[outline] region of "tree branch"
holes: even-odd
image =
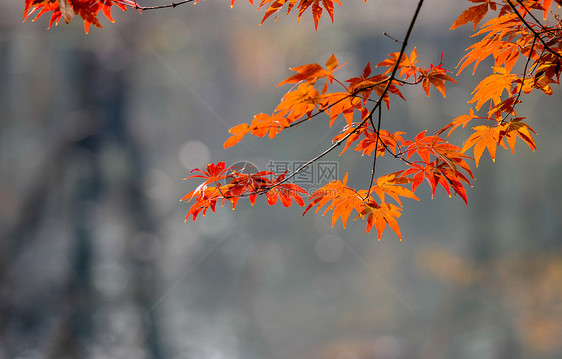
[[[394,80],[404,53],[408,43],[409,38],[411,34],[424,0],[419,0],[416,9],[403,40],[401,48],[398,57],[398,59],[389,78],[384,81],[388,81],[379,98],[368,115],[350,132],[327,149],[301,166],[290,175],[283,180],[270,187],[251,193],[247,193],[238,197],[253,195],[254,194],[262,194],[290,180],[311,164],[317,161],[335,149],[361,128],[367,121],[372,121],[374,112],[381,106],[384,99],[389,90],[391,85]],[[377,141],[378,139],[378,132],[377,134]]]
[[[562,55],[551,49],[540,35],[540,32],[537,32],[523,17],[516,8],[514,4],[513,4],[511,0],[506,0],[509,5],[514,12],[523,23],[539,40],[543,45],[545,49],[556,56],[562,59]]]
[[[136,1],[134,2],[134,6],[124,3],[125,5],[130,6],[135,9],[138,10],[142,11],[159,9],[170,8],[174,8],[180,5],[182,5],[188,3],[194,2],[196,0],[184,0],[174,3],[170,3],[165,5],[147,6],[142,6],[138,5]]]

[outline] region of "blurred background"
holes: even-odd
[[[328,129],[320,118],[271,140],[249,137],[232,149],[222,149],[229,127],[251,120],[253,114],[272,111],[287,88],[274,86],[290,74],[287,68],[314,62],[324,63],[333,51],[342,64],[341,80],[357,75],[368,61],[375,65],[400,47],[382,32],[401,39],[418,1],[349,1],[336,9],[334,25],[324,18],[315,33],[309,11],[298,24],[294,15],[258,26],[263,14],[242,0],[232,10],[226,0],[209,0],[198,4],[142,13],[114,10],[115,25],[102,18],[103,29],[92,28],[86,36],[80,18],[46,31],[49,16],[22,24],[23,1],[0,2],[0,358],[244,358],[400,359],[413,358],[562,358],[562,140],[560,88],[551,96],[527,96],[518,110],[538,133],[536,152],[518,142],[516,157],[500,149],[495,164],[484,154],[466,207],[461,199],[439,191],[433,201],[426,186],[418,191],[421,202],[406,200],[401,223],[403,242],[388,228],[379,243],[374,232],[366,235],[363,221],[333,228],[328,217],[303,213],[299,208],[268,207],[261,197],[253,208],[243,199],[235,212],[225,206],[195,222],[183,223],[188,207],[178,200],[197,185],[196,181],[182,181],[192,169],[214,162],[250,161],[262,169],[270,161],[304,161],[323,151],[340,128]],[[430,102],[420,88],[405,89],[408,101],[393,100],[391,112],[384,115],[383,129],[417,132],[441,128],[453,118],[468,111],[467,101],[478,79],[468,71],[458,78],[459,85],[448,85],[446,102],[433,88]],[[438,64],[443,50],[445,67],[453,70],[469,45],[470,25],[451,32],[448,28],[469,3],[440,0],[427,0],[410,41],[423,65]],[[340,157],[335,152],[325,159],[338,162],[339,178],[349,171],[351,185],[367,187],[372,160],[350,152]],[[385,158],[377,169],[383,174],[396,170],[396,163]],[[469,132],[457,131],[457,143]]]

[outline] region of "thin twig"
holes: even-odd
[[[397,43],[401,43],[403,42],[395,38],[386,32],[383,32],[383,35],[386,36],[392,40]]]
[[[130,5],[129,3],[123,2],[123,4],[132,7],[133,9],[142,11],[169,8],[174,8],[181,5],[188,3],[194,2],[196,0],[183,0],[178,2],[166,4],[167,5],[146,6],[140,6],[135,0],[134,5]]]

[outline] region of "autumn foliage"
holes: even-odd
[[[406,100],[403,90],[404,86],[420,86],[428,98],[437,95],[446,97],[447,84],[456,82],[450,69],[444,69],[442,59],[439,64],[425,64],[418,58],[416,48],[406,51],[409,39],[423,2],[419,0],[404,37],[399,42],[402,48],[377,63],[367,63],[360,74],[348,79],[338,79],[338,72],[343,66],[333,54],[322,64],[315,63],[291,68],[293,74],[278,84],[289,89],[272,112],[257,114],[251,121],[232,127],[224,148],[234,146],[248,135],[273,138],[308,121],[325,119],[326,126],[342,128],[329,147],[293,173],[254,172],[226,167],[224,162],[209,164],[206,169],[197,169],[186,179],[199,179],[203,182],[181,199],[191,203],[186,220],[215,209],[217,203],[224,205],[229,202],[234,210],[240,198],[247,197],[252,205],[263,194],[271,206],[280,203],[287,207],[295,203],[305,208],[304,214],[311,210],[331,215],[333,225],[340,219],[344,228],[349,218],[365,220],[367,233],[374,227],[380,238],[387,225],[401,238],[400,230],[397,220],[401,214],[403,198],[418,200],[415,193],[423,182],[428,184],[433,196],[440,189],[450,195],[457,195],[467,204],[467,189],[474,178],[470,164],[473,160],[478,167],[485,151],[495,160],[498,145],[514,152],[518,140],[535,150],[534,131],[525,117],[517,113],[517,106],[526,95],[534,91],[549,95],[553,93],[552,85],[559,85],[562,68],[562,22],[559,16],[561,0],[469,0],[470,6],[452,23],[451,30],[464,25],[471,25],[476,39],[458,65],[458,74],[472,67],[473,74],[483,70],[484,76],[472,93],[469,113],[461,114],[432,134],[427,130],[409,135],[403,131],[391,132],[383,128],[382,113]],[[363,174],[371,177],[369,188],[356,189],[347,185],[349,174],[341,180],[332,181],[311,194],[289,180],[300,171],[340,146],[341,152],[354,151],[370,159],[372,171]],[[87,31],[91,24],[100,27],[97,15],[101,10],[111,20],[110,9],[114,5],[124,10],[129,7],[139,10],[170,7],[199,0],[189,0],[163,6],[141,7],[133,0],[25,0],[25,19],[37,11],[36,18],[51,11],[51,25],[63,18],[67,23],[75,13],[83,18]],[[316,29],[321,17],[327,14],[333,22],[335,5],[342,6],[340,0],[263,0],[256,6],[264,10],[262,22],[283,12],[296,12],[299,20],[305,12],[311,12]],[[376,170],[377,158],[386,155],[400,161],[404,167],[400,171],[379,175]],[[447,138],[462,127],[469,130],[463,145],[448,143]],[[489,57],[493,62],[492,70],[478,68]]]

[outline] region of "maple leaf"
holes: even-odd
[[[538,61],[538,65],[535,71],[535,79],[540,82],[541,80],[546,83],[559,83],[560,79],[560,75],[562,66],[562,57],[555,55],[551,53],[547,53],[542,55]],[[557,47],[561,48],[561,54],[562,52],[562,43]]]
[[[299,21],[302,15],[308,8],[312,7],[312,14],[316,30],[317,30],[319,21],[323,11],[323,7],[328,12],[333,23],[333,18],[334,2],[341,6],[342,5],[339,0],[301,0],[298,6],[299,11],[297,21]]]
[[[352,211],[355,210],[359,213],[363,211],[365,204],[363,199],[360,194],[353,189],[346,186],[348,176],[347,172],[342,182],[341,180],[332,181],[316,191],[311,195],[309,204],[304,211],[303,216],[313,207],[317,205],[316,212],[317,214],[321,207],[327,206],[323,214],[324,216],[328,211],[333,210],[332,219],[332,227],[335,226],[337,219],[341,218],[343,228],[345,228],[349,217]],[[331,203],[327,205],[330,201]]]
[[[348,93],[340,92],[335,93],[329,93],[324,96],[321,108],[325,110],[330,118],[330,122],[329,126],[331,127],[340,114],[342,114],[349,127],[352,125],[354,112],[357,110],[363,113],[367,110],[361,105],[361,99]]]
[[[520,52],[521,54],[521,49],[517,43],[513,43],[508,41],[498,41],[492,48],[496,67],[503,66],[507,72],[511,71],[519,58]]]
[[[191,206],[185,218],[186,222],[191,215],[194,222],[201,211],[204,216],[209,208],[214,212],[218,199],[222,197],[220,190],[216,187],[210,187],[204,186],[203,188],[199,188],[195,191],[198,191],[198,195],[196,197],[194,195],[195,190],[189,193],[180,200],[182,201],[186,200],[190,201],[195,197],[195,203]]]
[[[473,111],[472,107],[469,114],[466,114],[459,116],[452,121],[446,126],[440,130],[436,133],[438,135],[450,128],[449,133],[448,131],[447,137],[449,137],[452,132],[461,125],[464,129],[468,123],[474,119],[478,117],[474,115],[474,111]]]
[[[115,22],[111,15],[111,7],[114,5],[121,9],[121,10],[126,11],[127,7],[136,7],[136,0],[102,0],[101,2],[103,6],[102,5],[102,10],[107,19],[108,19],[113,23]]]
[[[495,162],[496,151],[498,144],[505,146],[500,140],[500,133],[502,130],[502,126],[497,125],[492,127],[483,125],[472,128],[476,131],[465,141],[462,151],[464,152],[474,146],[474,155],[476,166],[478,167],[480,159],[485,149],[487,149],[493,161]]]
[[[36,20],[45,13],[51,11],[53,12],[49,23],[49,29],[53,23],[57,25],[59,21],[62,16],[60,9],[58,0],[25,0],[24,17],[24,21],[28,19],[30,15],[39,10],[38,14],[36,16],[33,20],[34,21]]]
[[[494,105],[501,103],[501,95],[505,90],[510,91],[514,82],[518,77],[507,72],[505,68],[494,67],[495,73],[488,76],[479,83],[472,93],[474,96],[468,103],[472,103],[476,102],[476,109],[479,110],[482,106],[482,105],[488,101],[492,101]]]
[[[327,11],[333,23],[334,20],[334,3],[343,6],[339,0],[300,0],[297,6],[298,0],[262,0],[258,8],[259,11],[263,7],[267,6],[267,8],[263,18],[261,24],[267,19],[274,14],[277,14],[285,4],[288,4],[287,10],[287,14],[289,14],[295,6],[299,10],[297,21],[299,21],[303,13],[310,8],[312,9],[312,14],[315,25],[315,29],[317,30],[319,21],[324,10]]]
[[[247,123],[243,123],[231,128],[229,131],[232,135],[223,145],[225,149],[233,146],[240,142],[243,137],[248,133],[250,132],[250,127]]]
[[[466,171],[473,178],[470,168],[465,160],[469,158],[469,157],[463,154],[461,148],[451,144],[437,136],[426,136],[427,131],[423,131],[417,135],[413,141],[405,141],[404,144],[405,148],[403,152],[407,159],[410,159],[413,154],[417,154],[422,160],[426,164],[431,162],[433,157],[444,162],[455,170],[459,167]]]
[[[475,3],[481,3],[483,4],[473,6],[464,11],[460,15],[451,27],[450,30],[452,30],[458,27],[466,24],[473,21],[473,30],[476,30],[476,28],[480,22],[485,16],[488,11],[489,6],[494,12],[496,9],[496,3],[489,0],[469,0]]]
[[[514,95],[504,100],[500,103],[490,108],[488,112],[488,116],[490,119],[494,118],[499,121],[502,119],[503,113],[507,113],[516,116],[514,109],[516,104],[522,102],[517,98],[520,96]]]
[[[419,198],[410,190],[402,186],[413,182],[414,180],[410,178],[401,176],[404,171],[399,171],[394,173],[393,173],[379,177],[370,191],[376,193],[382,202],[385,202],[385,195],[388,195],[394,199],[401,206],[402,206],[399,196],[417,200],[419,201]]]
[[[384,156],[387,148],[391,149],[395,154],[398,148],[404,141],[401,135],[405,134],[405,132],[399,131],[392,133],[388,132],[390,131],[383,130],[378,131],[379,135],[379,138],[377,142],[377,134],[372,131],[364,131],[365,138],[361,140],[359,144],[355,148],[356,151],[361,151],[363,156],[364,154],[370,155],[375,149],[376,144],[378,143],[378,147],[376,155]]]
[[[359,214],[355,219],[367,217],[367,234],[375,225],[379,241],[387,224],[392,228],[401,240],[401,236],[399,227],[396,218],[400,217],[400,208],[393,204],[382,202],[380,205],[370,197],[367,201],[363,198],[367,197],[367,190],[357,191],[347,186],[348,173],[344,177],[343,181],[336,180],[329,183],[312,194],[310,201],[303,214],[304,216],[312,207],[317,206],[316,213],[323,207],[326,206],[323,216],[332,209],[332,227],[340,217],[344,228],[345,228],[349,217],[354,210]],[[414,193],[399,185],[412,182],[409,178],[398,178],[396,173],[391,175],[381,177],[372,191],[379,193],[384,197],[382,193],[386,193],[400,203],[399,196],[417,199]]]
[[[135,6],[135,2],[128,0],[39,0],[25,0],[24,17],[24,22],[32,14],[36,11],[39,11],[33,21],[37,20],[40,16],[47,12],[52,11],[51,18],[49,24],[49,29],[54,22],[56,26],[61,18],[68,24],[75,14],[79,15],[84,21],[85,32],[88,33],[90,26],[102,27],[97,17],[98,14],[101,10],[107,18],[113,22],[110,10],[111,6],[115,5],[124,10],[129,6]]]
[[[269,177],[275,173],[268,171],[262,171],[255,173],[248,173],[240,172],[235,168],[225,166],[223,161],[218,163],[207,165],[207,171],[196,169],[191,172],[199,172],[187,178],[203,178],[206,180],[194,190],[185,195],[181,200],[189,202],[195,199],[195,203],[191,207],[186,217],[186,221],[191,215],[195,221],[197,215],[202,212],[204,216],[208,208],[211,208],[214,213],[217,201],[221,199],[223,207],[227,199],[232,205],[234,211],[239,200],[243,196],[248,196],[251,205],[254,205],[258,194],[263,193],[269,189],[274,183]],[[285,186],[280,188],[279,195],[283,203],[291,202],[290,197],[294,198],[299,204],[304,205],[302,198],[297,198],[302,191],[298,186]],[[223,185],[219,182],[225,179],[230,179],[228,183]],[[208,186],[213,182],[216,186]],[[288,193],[289,188],[292,192]]]
[[[278,114],[270,115],[261,113],[261,114],[255,115],[253,120],[249,127],[252,134],[261,137],[266,136],[264,135],[269,134],[269,138],[273,138],[280,132],[285,128],[289,127],[290,123],[288,119]]]
[[[259,137],[263,137],[267,134],[269,134],[269,138],[273,138],[284,129],[290,127],[290,121],[285,117],[277,113],[271,115],[260,113],[262,114],[255,115],[253,120],[250,125],[243,123],[233,127],[228,132],[232,134],[223,145],[225,149],[232,146],[236,145],[246,134],[250,133]]]
[[[509,44],[513,39],[514,34],[524,35],[523,29],[521,25],[521,22],[516,14],[508,13],[488,21],[479,32],[472,36],[476,36],[486,33],[488,34],[480,41],[470,46],[467,50],[471,50],[459,61],[459,74],[469,65],[474,63],[473,75],[480,63],[489,56],[493,56],[497,58],[495,67],[501,67],[501,53],[514,45]],[[525,38],[526,41],[530,40],[529,45],[535,35],[528,35]],[[507,36],[509,41],[501,40]],[[509,70],[511,65],[505,66]],[[518,46],[523,45],[519,43]]]
[[[326,63],[326,70],[320,64],[315,63],[296,67],[289,69],[298,73],[286,79],[276,86],[280,86],[289,83],[295,84],[304,81],[313,84],[319,79],[326,78],[326,76],[331,84],[333,80],[333,72],[339,69],[337,60],[336,56],[332,54]]]
[[[432,85],[442,94],[444,98],[446,97],[445,88],[445,81],[449,81],[454,83],[458,83],[454,79],[447,75],[447,71],[441,67],[441,64],[437,66],[430,65],[430,69],[419,69],[419,72],[422,79],[422,86],[427,96],[429,97],[430,84]]]
[[[548,15],[549,10],[553,0],[543,0],[542,3],[543,12],[544,20],[546,20]],[[556,1],[560,7],[562,2],[562,1],[558,0],[556,0]]]
[[[221,193],[225,199],[228,199],[232,204],[232,209],[234,210],[239,199],[242,195],[247,195],[252,206],[254,205],[258,194],[266,190],[274,183],[268,178],[275,173],[268,171],[262,171],[255,173],[240,173],[233,169],[229,176],[232,178],[229,184],[223,187],[224,189]]]
[[[451,194],[449,186],[453,188],[455,195],[458,195],[462,198],[466,205],[468,205],[466,192],[462,183],[463,182],[470,185],[469,180],[459,171],[454,168],[450,167],[448,163],[444,162],[437,161],[433,168],[433,172],[438,179],[439,183],[443,186],[450,198]]]
[[[417,49],[415,46],[409,57],[405,54],[402,54],[401,60],[398,66],[399,72],[399,76],[401,77],[405,76],[405,80],[411,77],[415,77],[416,73],[418,69],[416,63],[420,61],[417,58]],[[390,57],[376,65],[376,67],[388,67],[383,74],[387,74],[391,73],[396,65],[397,59],[398,61],[399,52],[389,54]]]
[[[292,200],[295,200],[296,203],[302,207],[304,204],[301,194],[307,194],[307,191],[301,187],[295,184],[289,183],[285,183],[277,184],[285,179],[287,171],[281,175],[275,181],[275,186],[266,192],[267,197],[267,201],[269,205],[275,205],[280,198],[282,204],[286,207],[292,206]]]
[[[536,148],[536,145],[531,134],[531,132],[536,135],[536,133],[530,126],[523,122],[522,121],[526,118],[522,117],[513,118],[509,123],[505,123],[499,133],[499,142],[505,137],[506,140],[514,155],[515,143],[517,137],[521,138],[531,149],[533,152]]]
[[[452,166],[447,162],[437,158],[436,160],[429,163],[421,163],[417,162],[409,164],[410,167],[400,175],[407,177],[411,176],[413,180],[412,185],[412,191],[414,192],[423,181],[425,179],[428,183],[432,191],[432,198],[434,198],[438,184],[441,185],[446,191],[450,198],[451,196],[450,188],[452,187],[455,194],[459,195],[467,205],[467,199],[466,192],[462,183],[463,182],[470,185],[469,180],[456,167]]]
[[[379,97],[384,93],[388,83],[391,79],[383,74],[378,74],[367,78],[359,77],[351,78],[345,81],[349,83],[348,93],[355,95],[362,95],[365,104],[368,100],[373,90]],[[397,85],[401,86],[401,83],[392,81],[388,88],[383,99],[388,109],[390,104],[389,93],[397,95],[404,100],[405,100]]]
[[[383,75],[369,76],[371,72],[371,67],[368,62],[360,77],[354,77],[347,80],[345,82],[349,83],[348,91],[350,95],[354,95],[353,96],[361,94],[365,102],[366,102],[375,86],[381,86],[385,87],[385,83],[388,82],[389,78]]]
[[[276,107],[275,111],[281,116],[285,116],[289,122],[293,122],[299,119],[303,116],[306,115],[310,116],[313,110],[322,103],[323,97],[318,90],[315,89],[312,85],[305,83],[301,83],[297,88],[284,95],[280,104]]]
[[[412,191],[415,191],[424,179],[428,181],[432,190],[432,197],[434,196],[438,185],[441,185],[451,197],[450,187],[467,203],[466,193],[462,183],[470,184],[469,179],[461,172],[464,171],[473,179],[473,176],[470,168],[466,161],[469,157],[463,154],[461,148],[451,144],[442,139],[437,136],[426,136],[426,130],[417,135],[413,141],[405,141],[403,153],[408,160],[413,154],[417,154],[422,160],[422,162],[417,161],[409,164],[410,168],[400,174],[403,177],[410,177],[414,180],[412,183]]]
[[[220,162],[216,164],[212,163],[207,165],[207,170],[205,171],[198,168],[192,170],[191,173],[199,173],[187,177],[183,180],[187,180],[193,178],[202,178],[206,179],[202,186],[215,182],[217,183],[222,180],[228,177],[231,168],[225,166],[225,162]]]
[[[278,13],[280,10],[289,0],[262,0],[257,10],[259,10],[266,5],[270,4],[266,10],[266,11],[260,25],[264,23],[266,19],[275,13]],[[289,14],[294,6],[298,0],[290,0],[288,6],[287,15]],[[276,18],[277,20],[277,15]]]
[[[327,71],[320,65],[315,63],[292,68],[290,69],[298,73],[288,78],[277,85],[278,86],[288,83],[298,83],[302,81],[309,82],[313,84],[317,79],[325,77],[329,75]]]
[[[391,227],[398,236],[401,242],[401,233],[396,218],[401,217],[400,208],[390,203],[384,203],[378,204],[374,201],[369,201],[361,212],[359,217],[363,217],[367,216],[367,226],[366,231],[368,234],[374,225],[378,235],[378,240],[380,241],[384,230],[387,224]]]

